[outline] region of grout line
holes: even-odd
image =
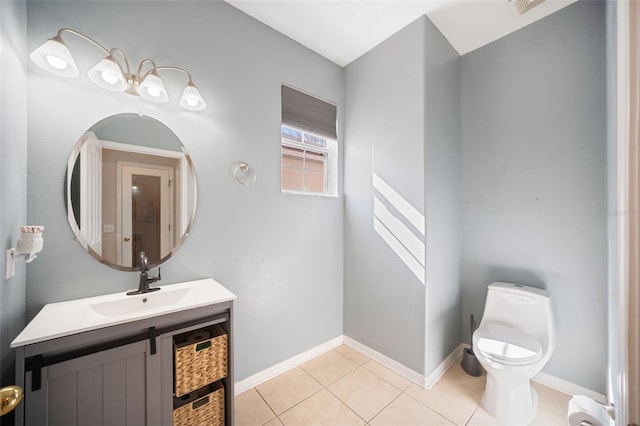
[[[403,392],[411,386],[412,382],[408,379],[405,378],[401,376],[397,373],[385,366],[381,364],[374,360],[371,359],[360,366],[375,375],[379,378],[395,388]],[[388,370],[392,373],[399,376],[400,377],[409,381],[409,385],[404,389],[400,388],[384,378],[364,365],[371,361],[375,362],[379,365]]]
[[[303,364],[299,366],[302,369],[322,386],[326,388],[354,371],[359,367],[361,366],[357,364],[357,363],[348,357],[336,351],[336,353],[348,360],[354,363],[356,367],[353,369],[343,374],[326,385],[322,384],[319,380],[314,377],[311,372],[304,369]],[[317,356],[318,359],[321,356],[326,355],[324,354]],[[307,362],[309,362],[313,360],[313,359],[309,361]],[[332,351],[335,350],[334,348]],[[329,353],[330,351],[326,352]]]
[[[287,409],[278,415],[265,399],[256,386],[253,387],[275,416],[266,423],[270,422],[277,418],[280,423],[284,424],[280,416],[301,404],[316,395],[324,389],[359,418],[367,425],[391,404],[403,394],[425,407],[434,412],[451,423],[457,424],[437,409],[415,398],[407,392],[411,388],[412,382],[404,389],[399,388],[365,366],[370,361],[376,361],[369,357],[365,362],[361,363],[337,350],[340,355],[353,362],[356,366],[354,369],[344,374],[326,385],[324,385],[309,372],[300,366],[302,371],[320,385],[320,389],[310,395]],[[401,392],[383,407],[368,421],[361,416],[347,403],[329,389],[329,387],[348,375],[357,371],[360,367]],[[457,377],[449,379],[453,384],[475,394],[477,393],[477,389],[467,385],[477,380],[481,380],[481,377]],[[469,426],[471,420],[479,411],[481,404],[478,400],[475,407],[463,424]],[[539,407],[539,413],[547,411]],[[453,365],[451,365],[442,376],[446,374]],[[361,354],[357,349],[349,348],[352,350]],[[392,370],[393,374],[399,374]],[[383,365],[384,368],[389,368]]]
[[[282,413],[276,415],[278,418],[283,414],[291,410],[319,393],[324,389],[322,388],[314,392],[310,395],[301,400],[282,412]]]
[[[260,397],[271,411],[274,415],[276,417],[278,417],[277,413],[275,413],[275,411],[266,400],[265,398],[256,387],[252,388],[257,392]],[[270,419],[269,421],[270,421],[274,419]],[[268,422],[268,421],[266,422],[267,424]]]
[[[445,415],[435,408],[428,405],[421,401],[406,393],[406,396],[410,398],[432,411],[438,415],[442,417],[449,422],[455,425],[457,424],[456,422],[449,418]]]
[[[388,403],[373,416],[370,420],[371,421],[373,420],[383,411],[392,403],[397,399],[404,393],[402,391]]]
[[[346,401],[344,401],[337,395],[329,389],[329,385],[328,385],[324,388],[341,403],[345,406],[358,417],[366,424],[368,424],[368,421],[361,416],[355,411],[353,407],[349,406]],[[358,365],[356,361],[352,360],[357,366],[355,369],[348,373],[343,376],[343,377],[356,371],[360,368],[362,368],[362,365]],[[332,384],[336,382],[337,382],[337,380],[332,383]]]
[[[480,404],[478,404],[478,405],[475,409],[471,415],[467,420],[465,423],[465,426],[469,425],[469,423],[474,416],[478,410],[480,406]]]

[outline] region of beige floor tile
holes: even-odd
[[[324,386],[328,385],[352,371],[356,369],[359,366],[354,361],[334,350],[331,350],[309,361],[300,367],[317,380]]]
[[[478,407],[467,424],[467,426],[500,426],[498,422],[481,407],[483,406],[478,406]]]
[[[410,396],[427,406],[449,420],[456,424],[465,424],[474,412],[478,405],[482,394],[443,377],[430,389],[425,389],[413,383],[405,392]]]
[[[533,387],[537,390],[539,404],[537,414],[532,425],[544,425],[548,426],[557,425],[566,425],[568,410],[568,406],[571,396],[562,392],[553,389],[532,381]]]
[[[367,421],[372,418],[394,399],[400,394],[400,390],[389,384],[373,373],[363,368],[359,368],[329,386],[328,389],[350,408]]]
[[[486,380],[486,371],[484,371],[482,375],[478,377],[471,376],[464,371],[461,365],[462,357],[459,357],[449,368],[443,376],[454,382],[458,383],[478,392],[482,393],[484,391]]]
[[[278,415],[288,409],[322,389],[322,387],[319,383],[300,368],[296,367],[256,387],[257,390],[274,412]]]
[[[263,399],[254,388],[253,388],[235,397],[235,424],[238,426],[261,426],[270,420],[275,418],[276,416]]]
[[[277,417],[267,423],[266,423],[262,426],[283,426],[283,424]]]
[[[401,376],[388,368],[373,360],[369,360],[362,366],[372,372],[400,390],[404,390],[410,386],[411,381]]]
[[[452,423],[432,410],[405,394],[402,394],[393,401],[368,423],[372,426],[423,426],[454,425]]]
[[[329,425],[342,426],[361,426],[365,424],[364,420],[357,415],[328,391],[324,389],[279,416],[285,426],[325,426]]]
[[[346,345],[342,345],[335,348],[336,351],[349,358],[353,361],[360,365],[362,365],[370,359],[368,357],[352,348]]]

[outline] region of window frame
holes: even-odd
[[[280,131],[281,149],[280,159],[281,161],[281,193],[286,194],[328,197],[338,197],[337,188],[337,182],[338,178],[337,169],[337,140],[283,123],[281,123]],[[297,167],[285,166],[283,161],[284,153],[284,147],[288,147],[301,150],[305,153],[310,152],[325,155],[324,168],[323,174],[326,180],[324,192],[320,192],[301,190],[293,190],[283,188],[283,173],[284,169],[302,170],[302,187],[305,188],[305,171],[318,172],[313,169],[307,169],[304,165],[307,159],[303,153],[303,167],[299,168]],[[282,131],[283,126],[284,127],[301,133],[301,138],[300,142],[285,138]],[[305,134],[325,140],[325,148],[304,142],[304,136]]]

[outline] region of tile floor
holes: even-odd
[[[369,425],[374,426],[463,425],[496,425],[496,421],[479,406],[485,380],[485,375],[478,378],[467,375],[457,361],[431,389],[426,390],[349,347],[342,345],[237,396],[235,402],[236,426],[278,425],[315,426]],[[543,426],[566,425],[566,413],[570,396],[534,382],[539,398],[539,410],[533,424]]]

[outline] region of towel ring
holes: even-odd
[[[256,174],[254,170],[245,162],[239,162],[234,169],[233,175],[237,182],[245,186],[249,186],[256,182]]]

